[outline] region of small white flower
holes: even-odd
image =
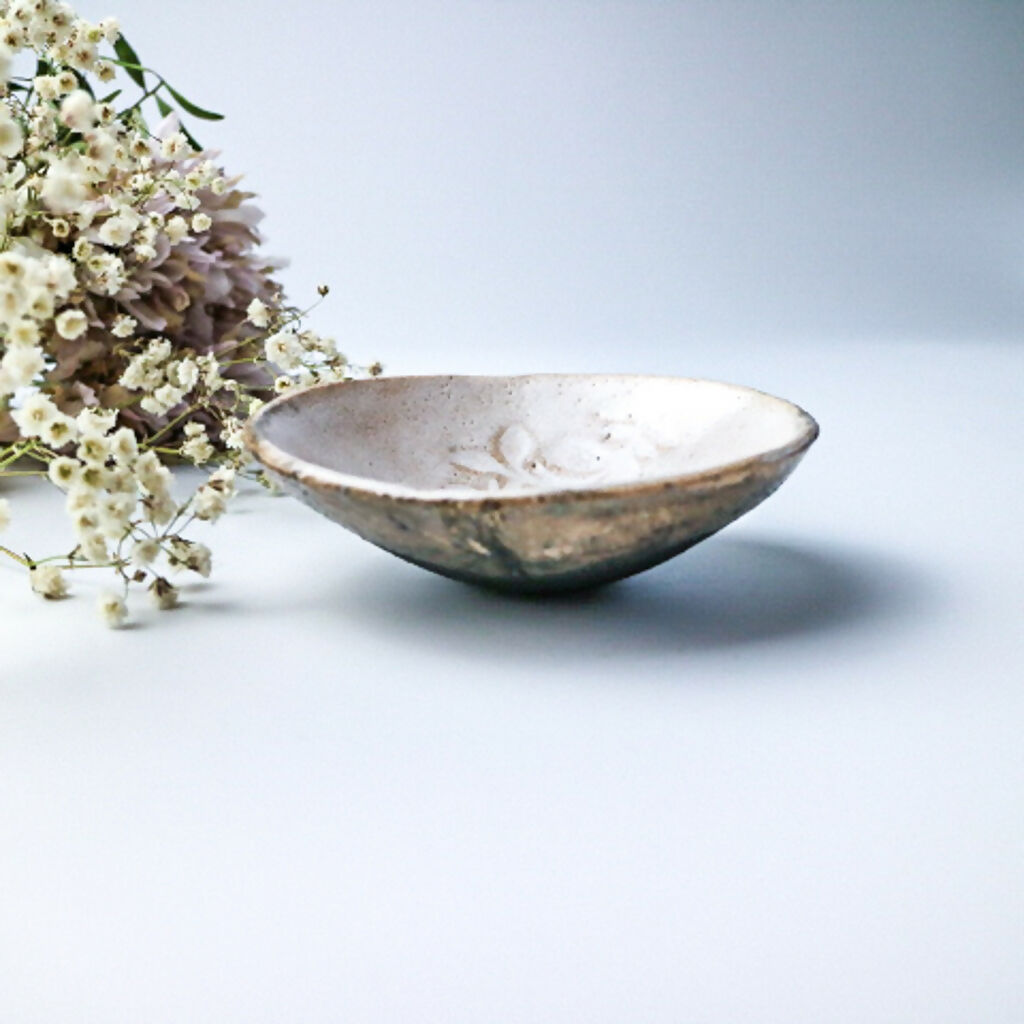
[[[181,454],[195,465],[202,465],[214,457],[215,450],[208,440],[203,436],[188,439],[181,445]]]
[[[247,307],[247,319],[255,326],[262,329],[268,327],[270,322],[270,311],[266,305],[258,298],[254,298]]]
[[[236,417],[226,417],[223,423],[221,431],[221,438],[225,446],[229,449],[235,451],[241,451],[244,447],[244,426]]]
[[[134,332],[137,326],[137,321],[133,318],[124,314],[119,314],[115,319],[111,327],[111,332],[115,337],[123,339],[131,336]]]
[[[145,387],[150,376],[151,372],[146,361],[137,357],[131,360],[119,378],[119,383],[127,389],[136,391],[141,390]]]
[[[58,567],[51,565],[37,565],[30,570],[30,584],[33,591],[48,599],[54,600],[66,596],[68,590],[67,585],[62,573]]]
[[[212,219],[208,214],[201,212],[195,214],[190,221],[193,232],[200,233],[208,231],[212,225]]]
[[[72,249],[72,256],[74,260],[84,264],[89,261],[95,252],[95,246],[85,238],[79,237],[75,242]]]
[[[94,102],[91,96],[83,90],[77,89],[66,96],[61,105],[60,112],[60,119],[68,127],[75,131],[84,132],[92,128],[95,123]]]
[[[142,409],[155,415],[161,415],[166,413],[181,402],[184,396],[184,392],[170,383],[166,383],[157,388],[152,394],[145,395],[139,403]]]
[[[223,386],[224,383],[220,373],[220,367],[215,356],[207,354],[197,358],[196,362],[199,366],[201,371],[203,382],[208,389],[213,393]]]
[[[161,463],[158,455],[151,450],[143,453],[138,459],[134,467],[135,473],[141,485],[151,493],[163,493],[168,489],[170,480],[169,470]]]
[[[214,522],[226,511],[226,496],[219,490],[209,486],[205,485],[198,489],[192,501],[192,510],[197,519]]]
[[[44,361],[42,350],[34,345],[27,345],[10,348],[0,360],[0,370],[11,384],[16,388],[25,386],[31,383],[38,373],[43,369]]]
[[[80,478],[82,465],[78,460],[64,456],[53,459],[48,468],[48,476],[52,483],[63,490],[70,491]]]
[[[180,132],[176,132],[164,139],[161,144],[161,151],[164,157],[170,159],[184,155],[189,149],[189,144],[184,134]]]
[[[104,535],[113,540],[117,540],[124,536],[134,513],[137,503],[137,496],[133,494],[104,494],[99,504],[99,529]]]
[[[65,507],[69,515],[73,514],[84,509],[92,509],[94,502],[94,493],[91,487],[82,482],[80,476],[73,486],[69,489],[65,503]],[[83,470],[81,475],[85,475]]]
[[[97,606],[100,615],[106,625],[112,628],[117,628],[124,624],[127,617],[127,609],[123,598],[114,592],[106,591],[100,595]]]
[[[169,406],[161,402],[153,395],[146,395],[140,400],[139,405],[142,410],[153,415],[163,415],[169,410]],[[122,376],[122,382],[127,386],[126,376]]]
[[[8,108],[5,104],[0,106],[0,155],[6,158],[11,159],[20,153],[24,144],[24,133],[19,123],[12,117]]]
[[[78,547],[80,553],[89,560],[95,563],[103,563],[109,559],[109,552],[106,539],[99,533],[89,533],[80,537]]]
[[[125,246],[132,237],[134,228],[127,218],[115,216],[107,219],[99,229],[99,237],[105,244],[117,247]]]
[[[16,252],[5,252],[0,257],[0,281],[21,280],[26,276],[27,262],[21,254]]]
[[[95,463],[85,463],[82,468],[79,481],[81,488],[95,492],[105,488],[109,480],[110,472],[104,465]]]
[[[190,392],[198,382],[200,374],[199,366],[194,359],[187,358],[168,365],[167,370],[168,380],[184,393]]]
[[[111,132],[103,130],[89,132],[86,150],[86,154],[90,162],[90,173],[93,177],[100,178],[106,177],[115,160],[117,145],[117,139]],[[97,116],[100,120],[109,119],[111,109],[104,105],[98,105],[96,109]]]
[[[230,467],[222,467],[210,475],[207,485],[217,489],[227,496],[232,496],[235,492],[235,486],[236,472],[234,468]]]
[[[154,393],[154,397],[168,410],[180,403],[184,397],[184,393],[182,389],[171,384],[167,383],[159,388]]]
[[[187,221],[179,215],[175,215],[166,221],[164,228],[166,234],[172,244],[177,244],[183,240],[189,233],[189,227]]]
[[[49,397],[38,392],[27,397],[18,409],[14,410],[11,415],[23,437],[29,438],[40,437],[42,432],[50,422],[62,415]]]
[[[113,433],[110,439],[110,453],[118,464],[124,466],[131,465],[138,456],[138,443],[135,435],[130,427],[122,427]]]
[[[55,327],[60,336],[69,340],[73,340],[81,336],[88,329],[88,320],[85,313],[77,309],[66,309],[55,318]]]
[[[154,604],[159,610],[170,610],[178,606],[179,592],[168,580],[158,576],[149,587],[150,594]]]
[[[28,304],[28,293],[21,281],[9,281],[4,283],[0,292],[0,321],[10,321],[22,317]]]
[[[80,541],[85,541],[97,533],[100,527],[100,517],[98,512],[91,504],[75,511],[71,516],[72,527]]]
[[[74,419],[61,413],[44,426],[40,434],[41,438],[50,448],[59,449],[75,440],[78,435],[78,431]]]
[[[28,303],[25,312],[39,320],[49,320],[53,314],[54,301],[51,293],[46,287],[38,287],[31,290],[28,295]]]
[[[112,493],[127,494],[135,496],[138,491],[138,482],[131,468],[119,464],[107,469],[106,489]]]
[[[48,75],[34,77],[34,84],[35,89],[40,98],[47,101],[53,101],[59,98],[61,94],[61,86],[60,79],[56,76]]]
[[[199,543],[192,543],[184,560],[185,567],[205,578],[209,577],[212,569],[212,558],[210,550],[207,546]]]
[[[22,318],[12,322],[8,328],[7,340],[13,346],[28,346],[35,345],[39,339],[39,327],[35,322],[29,319]]]
[[[76,452],[78,459],[85,463],[103,466],[106,462],[111,453],[110,442],[105,436],[96,434],[87,434],[82,437]]]
[[[36,262],[33,268],[33,278],[37,279],[45,288],[55,296],[62,299],[67,297],[77,285],[74,264],[63,255],[51,255]]]
[[[162,526],[170,522],[177,512],[177,506],[173,499],[168,492],[159,493],[155,492],[143,501],[146,517],[150,523]]]
[[[135,160],[140,162],[150,159],[153,151],[153,143],[145,136],[141,134],[136,134],[131,139],[129,143],[129,155]],[[134,180],[131,187],[136,187]]]
[[[284,370],[291,370],[298,366],[302,357],[302,348],[295,334],[289,331],[279,331],[268,338],[265,343],[265,355],[268,360]]]
[[[81,158],[75,153],[66,158],[52,161],[46,173],[41,192],[42,198],[49,209],[58,214],[73,214],[78,210],[88,195],[88,185],[84,178]]]
[[[117,17],[109,16],[104,18],[99,22],[98,27],[107,43],[111,44],[115,43],[120,34],[120,23]]]
[[[116,411],[102,409],[98,407],[88,407],[81,410],[76,418],[76,423],[82,435],[98,435],[102,436],[110,432],[115,426],[117,415]]]
[[[159,557],[161,550],[159,542],[153,538],[144,538],[135,542],[133,546],[131,558],[136,565],[143,566],[147,566],[153,563]]]
[[[96,47],[87,38],[81,37],[75,41],[75,45],[65,57],[66,62],[78,70],[84,72],[93,70],[97,55]]]

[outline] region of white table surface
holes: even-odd
[[[540,601],[500,597],[433,576],[376,550],[289,499],[248,492],[212,532],[216,573],[175,613],[137,612],[135,629],[109,632],[96,620],[85,583],[71,600],[46,605],[6,566],[0,572],[0,1016],[12,1022],[460,1022],[501,1021],[1016,1022],[1024,1020],[1024,744],[1021,505],[1024,346],[851,342],[816,351],[801,346],[693,347],[684,367],[677,354],[634,369],[693,373],[754,384],[801,402],[820,419],[823,435],[783,490],[736,525],[665,566],[590,595]],[[38,547],[61,517],[50,491],[19,485],[9,542]],[[530,354],[530,367],[479,353],[443,370],[555,369]]]

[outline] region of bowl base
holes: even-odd
[[[454,580],[501,593],[525,595],[561,594],[594,589],[611,584],[654,567],[679,555],[719,531],[711,530],[670,548],[659,547],[648,551],[632,552],[628,558],[609,560],[563,572],[551,571],[540,574],[512,557],[504,557],[502,561],[503,575],[467,570],[422,560],[390,548],[381,548],[407,562]]]

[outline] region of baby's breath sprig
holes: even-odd
[[[139,58],[113,17],[89,24],[60,0],[0,0],[0,483],[11,476],[43,476],[63,493],[74,542],[66,553],[39,558],[0,544],[0,553],[27,570],[32,589],[46,599],[65,597],[70,574],[87,568],[111,573],[116,587],[100,596],[99,612],[110,625],[122,625],[131,588],[145,588],[159,609],[175,607],[180,593],[171,576],[181,571],[210,575],[211,551],[186,535],[195,522],[215,522],[223,514],[238,475],[249,472],[242,442],[243,422],[273,393],[368,372],[351,365],[333,341],[304,326],[310,310],[288,306],[272,274],[278,265],[260,254],[259,210],[180,122],[180,112],[210,122],[222,117],[192,102]],[[170,467],[178,462],[202,468],[206,477],[185,499],[175,498]],[[119,68],[140,93],[133,99],[98,87],[115,83]],[[0,531],[10,524],[11,502],[0,497]],[[162,120],[150,129],[144,109],[154,104]],[[25,58],[34,61],[34,75],[12,73]]]

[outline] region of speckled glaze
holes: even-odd
[[[457,579],[515,591],[561,590],[596,585],[637,573],[688,549],[756,506],[781,485],[819,433],[814,419],[793,404],[747,388],[703,380],[627,375],[536,375],[515,377],[393,377],[325,385],[281,397],[265,406],[248,424],[246,446],[289,493],[373,543],[413,563]]]

